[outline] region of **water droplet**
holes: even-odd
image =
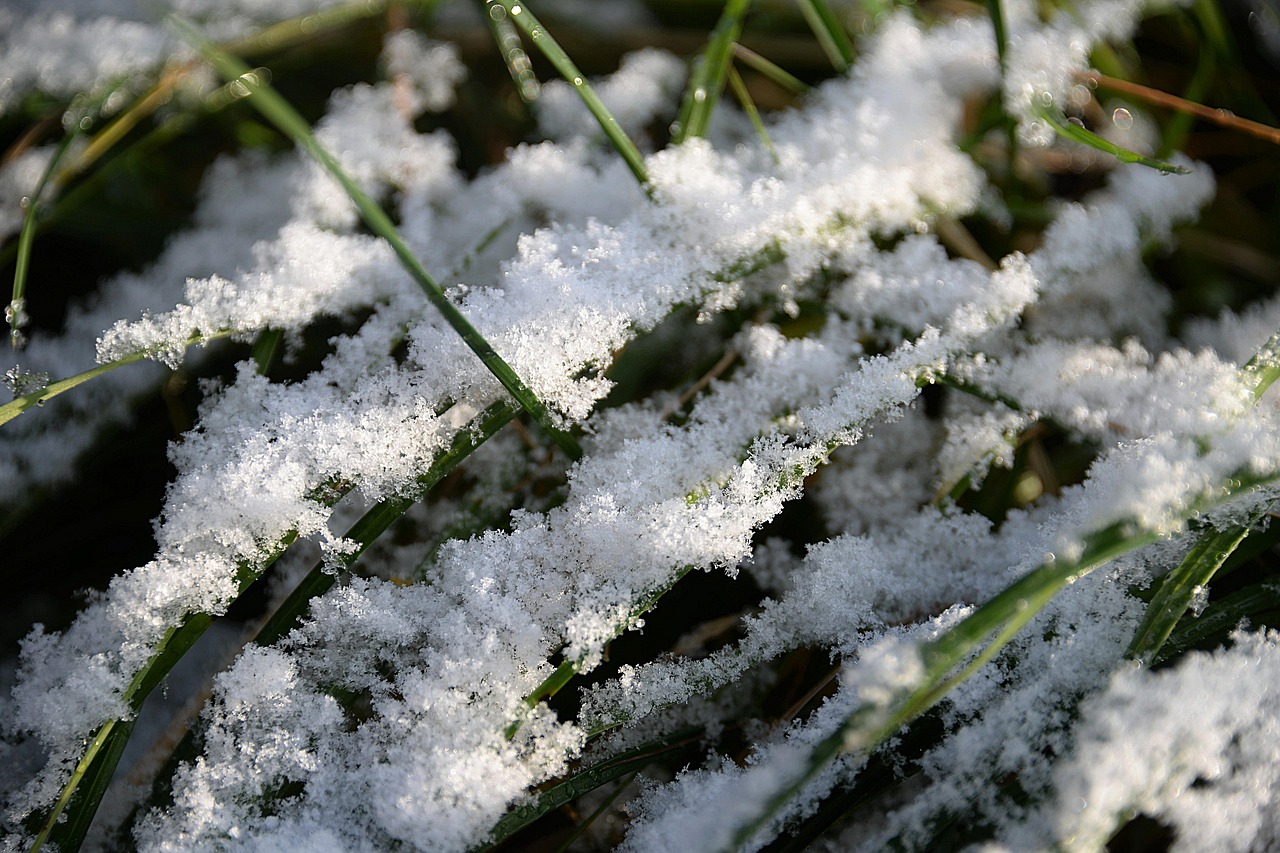
[[[501,21],[505,19],[506,15],[506,8],[499,5],[495,4],[490,6],[489,13],[492,20],[497,21]]]
[[[512,16],[518,16],[523,11],[519,5],[512,6],[511,12]]]
[[[1114,110],[1112,116],[1112,120],[1115,126],[1123,130],[1128,130],[1133,127],[1134,121],[1130,112],[1126,109],[1122,107]]]
[[[1051,93],[1047,91],[1042,91],[1036,96],[1040,104],[1045,107],[1049,107],[1053,105],[1054,101]]]
[[[31,203],[31,198],[28,196],[23,196],[20,200],[19,205],[23,210],[29,207]]]
[[[83,116],[78,123],[79,128],[83,131],[89,130],[93,124],[92,118],[88,116]]]
[[[1071,124],[1081,128],[1085,128],[1084,122],[1079,118],[1073,116],[1068,118],[1068,122]]]
[[[583,79],[578,76],[573,77],[573,82],[575,86],[581,86],[583,83]]]
[[[540,27],[535,27],[530,30],[530,37],[535,40],[541,39],[543,33]]]
[[[677,135],[681,133],[683,129],[683,124],[679,121],[673,121],[669,127],[669,131],[673,136]]]
[[[699,87],[693,92],[693,101],[700,103],[705,101],[707,97],[707,93],[705,88]]]

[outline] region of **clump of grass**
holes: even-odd
[[[1207,130],[1185,131],[1201,100],[1261,104],[1231,37],[1207,3],[1144,36],[1189,49],[1177,27],[1209,29],[1215,64],[1233,66],[1230,90],[1212,91],[1201,73],[1160,97],[1136,44],[1106,46],[1087,9],[1029,16],[1028,4],[987,3],[987,16],[958,20],[930,4],[865,12],[874,31],[856,39],[852,4],[715,4],[693,42],[670,17],[654,37],[688,67],[676,97],[669,57],[623,67],[600,86],[590,76],[617,68],[622,38],[539,4],[489,0],[469,19],[432,2],[332,9],[218,44],[182,17],[167,20],[196,54],[76,97],[114,121],[73,121],[56,140],[8,249],[15,270],[10,323],[15,348],[49,243],[135,150],[178,161],[182,146],[263,149],[233,162],[289,202],[262,212],[264,246],[223,245],[239,269],[197,270],[173,311],[100,319],[99,364],[64,379],[14,368],[0,425],[16,432],[13,470],[39,485],[14,517],[37,519],[40,500],[56,515],[89,483],[41,481],[42,406],[90,437],[123,413],[109,383],[148,359],[211,377],[172,454],[177,471],[156,529],[157,559],[120,577],[55,636],[36,631],[22,652],[6,749],[43,768],[6,789],[7,827],[26,849],[77,849],[96,832],[120,845],[263,843],[273,833],[329,833],[345,845],[439,849],[588,845],[637,849],[785,849],[789,838],[910,849],[1102,843],[1147,807],[1189,846],[1216,831],[1179,818],[1178,791],[1147,803],[1141,779],[1124,781],[1124,797],[1072,813],[1097,733],[1115,725],[1164,745],[1182,730],[1127,721],[1129,679],[1172,692],[1202,669],[1206,705],[1238,688],[1247,707],[1273,708],[1270,694],[1245,691],[1240,656],[1280,661],[1276,636],[1230,634],[1243,615],[1265,629],[1280,610],[1274,583],[1275,407],[1265,393],[1280,372],[1273,293],[1241,279],[1274,262],[1254,181],[1280,164],[1274,149],[1217,176],[1225,188],[1197,228],[1224,257],[1173,256],[1210,283],[1192,284],[1156,253],[1212,194]],[[148,697],[181,663],[205,659],[200,640],[218,620],[250,623],[240,658],[218,675],[202,716],[142,794],[111,808],[118,827],[94,825]],[[406,41],[392,80],[343,89],[313,122],[294,103],[308,74],[266,71],[321,55],[323,33],[379,39],[410,26],[440,42]],[[1017,39],[1092,38],[1110,77],[1015,54]],[[535,126],[555,86],[569,86],[599,128],[551,145]],[[1146,137],[1106,125],[1089,80],[1160,104]],[[447,95],[423,93],[452,74],[477,32],[497,42],[502,58]],[[39,315],[30,355],[63,371],[80,319],[60,338]],[[449,159],[454,145],[499,149],[487,173],[463,177]],[[196,206],[200,230],[251,239],[219,220],[215,185]],[[168,106],[207,61],[226,82]],[[1242,779],[1280,775],[1262,748],[1237,760]],[[1212,734],[1252,745],[1253,730],[1223,710]],[[1262,146],[1276,138],[1261,116],[1224,124]],[[210,257],[175,239],[156,267]],[[1262,329],[1270,336],[1248,359],[1231,347]],[[202,814],[184,790],[225,805],[223,817]],[[221,344],[203,366],[183,362],[188,348]],[[47,538],[30,522],[6,530],[11,540]],[[1156,147],[1180,139],[1208,165]],[[1024,145],[1044,121],[1062,141]],[[126,276],[101,301],[128,306]],[[1131,675],[1126,660],[1179,673]],[[1244,217],[1243,238],[1213,232]],[[43,140],[25,133],[10,159]],[[1266,798],[1234,804],[1263,814]],[[1153,760],[1152,779],[1177,775]],[[439,283],[427,267],[459,271]]]

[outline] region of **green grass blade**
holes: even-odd
[[[647,193],[649,181],[642,157],[638,149],[589,84],[586,77],[522,0],[488,0],[489,8],[503,8],[511,20],[521,30],[573,88],[600,125],[607,138],[626,163],[637,180]]]
[[[4,315],[10,326],[10,343],[12,348],[19,349],[23,346],[24,338],[21,328],[25,323],[25,301],[26,285],[42,196],[52,176],[69,149],[72,142],[81,131],[77,123],[63,138],[31,195],[25,200],[26,206],[18,241],[15,271],[10,303]]]
[[[794,94],[798,95],[806,93],[810,88],[807,84],[768,59],[736,42],[732,45],[734,57],[775,83]]]
[[[686,91],[683,98],[672,141],[677,144],[689,138],[705,136],[711,117],[725,84],[733,46],[738,40],[752,0],[727,0],[720,18],[710,37],[706,50],[696,62]]]
[[[1142,155],[1117,145],[1086,129],[1067,120],[1059,110],[1041,109],[1040,116],[1049,123],[1059,136],[1085,145],[1112,156],[1123,163],[1137,163],[1166,173],[1179,174],[1189,174],[1188,169],[1160,160]]]
[[[777,152],[774,148],[766,128],[745,84],[738,72],[730,65],[728,72],[728,82],[742,108],[751,122],[763,144],[776,164],[780,162]]]
[[[1280,376],[1280,332],[1267,340],[1253,357],[1241,369],[1252,386],[1252,396],[1256,403]]]
[[[845,30],[825,0],[797,0],[801,12],[806,21],[835,70],[845,74],[855,59],[853,47]]]
[[[499,401],[477,416],[457,434],[450,448],[437,458],[428,471],[418,478],[418,487],[413,494],[384,500],[373,507],[347,531],[344,538],[361,543],[357,552],[344,556],[343,564],[349,566],[397,519],[476,449],[495,434],[519,413],[519,408],[507,401]],[[313,599],[327,592],[337,580],[336,572],[327,571],[323,563],[315,565],[294,588],[253,638],[253,642],[262,646],[275,644],[296,625]],[[172,778],[182,760],[195,757],[194,733],[189,730],[172,752],[153,784],[149,807],[161,807],[161,800],[171,794]],[[329,497],[334,503],[342,491],[330,493]]]
[[[25,318],[25,295],[32,249],[43,196],[50,183],[62,184],[65,180],[53,178],[74,141],[95,124],[106,102],[122,86],[122,81],[116,81],[102,88],[90,103],[84,98],[76,98],[63,116],[64,135],[31,194],[25,201],[25,210],[18,241],[11,301],[5,316],[10,325],[10,340],[12,348],[19,349],[23,344],[21,327]]]
[[[90,369],[74,376],[51,383],[38,390],[16,397],[10,402],[0,407],[0,425],[7,423],[31,408],[41,406],[49,400],[81,384],[117,368],[146,358],[146,353],[140,352]]]
[[[861,708],[811,751],[804,772],[778,793],[751,823],[741,828],[735,836],[733,848],[738,848],[761,829],[833,759],[843,751],[865,752],[877,746],[938,702],[945,694],[997,654],[1065,585],[1111,559],[1157,541],[1159,535],[1148,532],[1126,535],[1128,526],[1119,522],[1087,538],[1079,561],[1048,561],[1020,579],[921,650],[926,674],[919,685],[888,708]]]
[[[811,750],[803,772],[770,800],[761,814],[735,834],[733,848],[740,847],[786,806],[830,761],[843,751],[865,752],[877,746],[932,707],[951,690],[999,652],[1063,588],[1104,563],[1160,540],[1157,533],[1138,529],[1130,522],[1118,522],[1085,537],[1080,558],[1074,561],[1049,560],[1007,588],[935,640],[920,647],[925,672],[917,687],[885,707],[863,707],[850,716],[834,733]],[[1242,494],[1257,486],[1276,480],[1280,475],[1232,478],[1232,494]],[[1226,495],[1186,508],[1183,518],[1231,499]]]
[[[41,827],[29,851],[38,851],[48,842],[61,851],[76,851],[81,846],[94,816],[126,745],[133,726],[132,721],[117,721],[104,725],[90,744],[59,799]],[[65,811],[66,820],[59,820]]]
[[[1203,534],[1180,564],[1167,576],[1149,605],[1126,653],[1128,657],[1148,666],[1152,663],[1174,628],[1190,608],[1197,594],[1205,587],[1225,561],[1251,530],[1252,524],[1247,524],[1219,531],[1210,530]]]
[[[508,402],[504,401],[492,405],[459,431],[450,448],[437,458],[428,471],[418,478],[413,494],[383,500],[370,509],[351,528],[343,537],[359,544],[359,549],[342,557],[343,567],[349,567],[396,520],[475,450],[513,419],[519,410]],[[337,574],[322,564],[316,564],[280,605],[253,639],[259,645],[269,645],[276,642],[295,626],[312,599],[325,593],[337,581]]]
[[[229,81],[239,81],[249,92],[248,101],[279,129],[305,150],[337,180],[354,203],[365,222],[375,234],[387,241],[402,264],[446,321],[508,391],[573,460],[581,457],[581,450],[574,438],[555,427],[545,406],[445,294],[407,245],[384,210],[356,185],[337,161],[315,138],[306,122],[283,97],[257,77],[250,68],[203,37],[190,23],[178,16],[172,14],[169,19],[177,31],[198,50]]]
[[[494,40],[516,88],[517,93],[526,106],[536,101],[540,92],[540,85],[522,43],[518,30],[512,22],[506,8],[499,4],[493,4],[486,7],[486,17]]]
[[[1158,665],[1193,649],[1219,644],[1244,622],[1253,626],[1275,626],[1280,623],[1280,584],[1273,578],[1241,589],[1221,599],[1212,601],[1197,618],[1179,623],[1154,658],[1154,664]]]
[[[497,822],[491,831],[488,843],[473,849],[470,853],[485,853],[494,849],[511,836],[553,811],[618,778],[641,769],[656,760],[664,754],[694,741],[701,735],[700,731],[685,730],[621,754],[588,768],[578,771],[557,784],[543,791],[534,803],[513,810]]]
[[[131,731],[132,723],[124,719],[114,719],[106,722],[98,729],[57,801],[42,821],[43,827],[28,853],[36,853],[48,841],[57,841],[59,850],[76,850],[80,844],[58,841],[66,826],[87,828],[98,807]],[[145,699],[213,622],[213,617],[204,613],[192,613],[186,615],[178,625],[172,626],[161,640],[154,654],[132,680],[123,696],[132,714],[136,714]],[[296,540],[296,532],[285,536],[271,555],[258,566],[241,566],[238,576],[238,597]]]
[[[45,385],[37,390],[17,396],[10,402],[0,407],[0,425],[7,423],[30,409],[42,406],[49,400],[99,376],[123,366],[143,360],[154,354],[152,350],[142,350],[103,364],[98,365],[79,374]],[[195,335],[188,339],[186,346],[206,343],[232,335],[230,329],[217,332],[204,335]]]

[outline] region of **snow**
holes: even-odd
[[[361,574],[343,573],[350,521],[379,500],[419,495],[420,478],[503,389],[433,310],[329,176],[299,153],[229,155],[209,170],[192,229],[176,235],[151,267],[104,281],[94,300],[71,307],[61,335],[33,335],[21,368],[63,378],[99,363],[142,355],[172,369],[199,361],[191,343],[279,330],[295,337],[324,317],[362,318],[336,337],[322,367],[290,383],[272,382],[244,363],[224,383],[207,383],[197,422],[169,451],[176,472],[156,524],[156,558],[116,578],[62,632],[31,631],[3,714],[7,736],[37,743],[44,765],[4,786],[6,826],[23,845],[22,816],[50,806],[98,726],[133,716],[131,684],[186,613],[220,615],[287,542],[300,537],[341,579],[279,645],[247,648],[217,679],[202,713],[203,753],[176,772],[173,804],[145,812],[133,835],[140,850],[277,850],[467,849],[579,760],[602,760],[690,722],[713,732],[750,711],[749,694],[795,649],[820,650],[839,667],[834,690],[814,710],[772,730],[748,719],[751,748],[740,763],[721,756],[641,786],[623,850],[760,848],[861,772],[869,744],[848,735],[852,720],[883,719],[931,677],[927,645],[1042,563],[1072,560],[1099,530],[1157,540],[1069,583],[995,659],[956,687],[935,713],[943,733],[913,764],[915,786],[826,842],[833,849],[928,849],[938,820],[963,808],[989,828],[991,846],[1097,849],[1124,815],[1141,809],[1173,826],[1181,849],[1252,849],[1276,843],[1272,730],[1277,637],[1238,632],[1232,646],[1152,674],[1122,660],[1144,605],[1130,590],[1178,564],[1202,522],[1223,526],[1276,499],[1280,409],[1254,397],[1238,367],[1277,326],[1274,302],[1192,324],[1181,342],[1167,331],[1168,301],[1141,256],[1169,243],[1215,192],[1207,168],[1177,177],[1116,165],[1102,190],[1055,207],[1039,243],[985,265],[949,255],[935,220],[988,212],[993,187],[956,138],[966,100],[1002,86],[988,21],[964,17],[923,26],[900,10],[863,42],[855,67],[769,120],[776,162],[761,145],[698,139],[659,150],[643,138],[650,196],[609,151],[567,83],[547,83],[537,113],[543,141],[516,145],[502,164],[468,180],[449,134],[416,129],[421,112],[448,110],[465,75],[455,47],[403,30],[384,41],[385,81],[335,91],[315,133],[366,191],[392,209],[405,238],[455,303],[566,428],[581,428],[586,455],[573,465],[503,434],[478,451],[459,494],[435,496],[406,515],[423,540],[379,543]],[[64,3],[41,15],[24,3],[0,11],[1,110],[28,91],[66,94],[151,68],[176,50],[162,28],[124,2]],[[590,674],[622,633],[640,628],[653,600],[693,571],[753,577],[769,595],[740,620],[741,638],[703,656],[673,656],[625,666],[584,689],[576,716],[527,702],[563,660]],[[1095,0],[1041,22],[1031,2],[1005,3],[1012,36],[1001,96],[1027,140],[1043,142],[1038,109],[1067,103],[1092,44],[1132,34],[1142,3]],[[0,502],[73,475],[75,454],[164,373],[152,365],[119,370],[9,425],[0,457]],[[1043,420],[1095,452],[1085,480],[1033,499],[997,523],[946,498],[953,486],[1010,465],[1026,430]],[[732,351],[731,367],[680,403],[675,391],[604,407],[627,349],[655,342],[712,356]],[[666,120],[685,80],[682,61],[652,49],[629,55],[596,89],[630,133]],[[192,0],[183,9],[225,37],[278,15],[311,13],[329,4],[238,4],[225,15]],[[800,499],[826,527],[803,556],[760,532]],[[25,194],[48,153],[39,148],[0,170],[0,194]],[[921,389],[945,375],[1004,402],[948,394],[942,415],[927,414]],[[602,12],[637,21],[637,6],[619,2]],[[1021,802],[1000,786],[1015,774],[1027,796]],[[840,755],[819,766],[812,755],[833,742]],[[36,61],[25,44],[47,44],[52,59]],[[540,477],[560,482],[549,495],[528,484]],[[822,323],[795,322],[820,301]]]

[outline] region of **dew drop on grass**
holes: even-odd
[[[1122,130],[1130,130],[1133,126],[1134,120],[1130,112],[1124,108],[1117,108],[1113,111],[1112,118],[1114,125]]]

